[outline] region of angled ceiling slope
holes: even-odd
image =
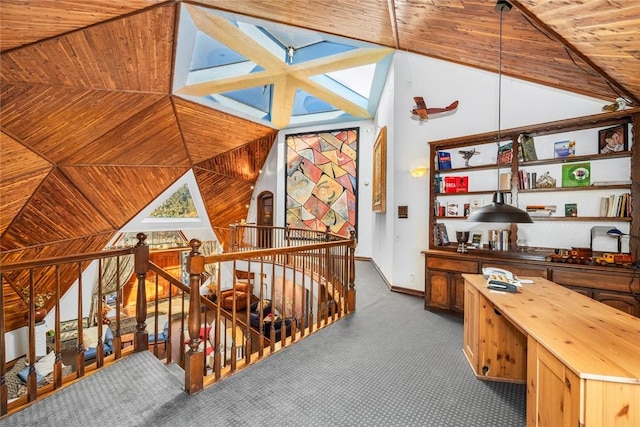
[[[372,118],[377,108],[383,86],[390,66],[393,49],[304,30],[187,4],[183,4],[180,16],[173,90],[178,96],[272,126],[277,129],[308,124],[331,123]]]

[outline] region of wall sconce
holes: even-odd
[[[428,172],[428,168],[425,166],[419,166],[414,168],[409,171],[411,175],[412,176],[416,178],[422,177],[423,176]]]

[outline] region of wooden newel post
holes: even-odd
[[[187,269],[189,273],[190,296],[189,301],[189,314],[188,321],[189,343],[189,349],[185,356],[185,391],[189,394],[193,394],[203,389],[203,377],[204,353],[199,347],[200,342],[199,335],[201,324],[201,309],[200,294],[199,290],[200,286],[201,276],[204,271],[204,256],[198,251],[202,243],[196,239],[192,239],[189,243],[192,248],[187,261]]]
[[[355,235],[355,230],[350,230],[350,236],[349,257],[348,261],[349,265],[349,276],[348,278],[349,282],[347,298],[347,306],[349,312],[354,312],[356,309],[356,300],[355,277],[355,250],[357,245],[357,241]]]
[[[134,345],[134,351],[137,352],[148,350],[148,333],[146,329],[147,303],[146,294],[146,274],[149,269],[149,247],[145,242],[147,235],[139,232],[136,236],[138,241],[135,248],[135,270],[138,281],[138,285],[136,303],[136,321],[137,321]]]

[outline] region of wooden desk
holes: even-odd
[[[527,383],[527,426],[587,426],[640,426],[640,319],[589,298],[542,278],[532,278],[536,283],[522,286],[517,294],[495,292],[486,288],[486,279],[480,274],[463,274],[465,281],[464,352],[477,378]]]

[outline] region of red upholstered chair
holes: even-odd
[[[230,289],[221,291],[218,301],[225,310],[233,310],[233,302],[235,299],[236,310],[243,310],[251,303],[252,285],[247,283],[241,283],[237,282],[234,289]]]

